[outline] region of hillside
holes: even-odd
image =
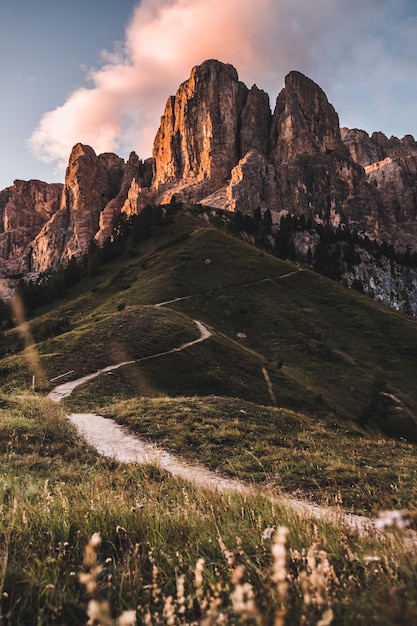
[[[386,455],[390,459],[396,449],[407,458],[417,440],[417,390],[413,381],[417,362],[417,321],[371,301],[367,297],[305,269],[280,260],[217,229],[183,208],[170,205],[167,218],[135,249],[102,266],[98,275],[86,276],[61,299],[38,309],[30,322],[41,367],[48,380],[70,371],[63,380],[75,379],[109,365],[135,361],[75,389],[67,403],[78,410],[99,410],[118,419],[126,410],[118,401],[130,403],[127,414],[137,411],[144,416],[133,425],[137,430],[191,456],[201,454],[199,439],[205,435],[191,419],[176,439],[174,426],[165,439],[159,423],[160,405],[175,419],[183,414],[183,397],[222,398],[225,424],[239,416],[239,422],[249,421],[254,409],[235,406],[228,398],[294,412],[295,435],[283,435],[289,449],[298,449],[305,462],[309,446],[299,434],[306,429],[318,455],[325,453],[328,437],[319,445],[321,428],[344,438],[327,467],[345,455],[345,447],[358,447],[358,463],[324,478],[325,463],[308,460],[317,476],[313,481],[307,468],[298,488],[320,500],[329,496],[326,486],[345,482],[346,504],[367,511],[393,495],[384,492],[385,482],[368,501],[364,494],[352,500],[351,489],[355,474],[371,452],[359,452],[363,436],[367,442],[384,436],[397,441]],[[279,420],[288,421],[288,417],[265,413],[261,422],[269,425],[265,431],[257,419],[247,428],[236,428],[233,435],[222,432],[221,406],[215,406],[220,419],[206,426],[217,450],[207,457],[208,465],[245,478],[283,480],[280,464],[282,440],[276,438]],[[0,370],[4,391],[30,384],[31,376],[16,329],[2,334]],[[212,333],[209,339],[180,352],[171,350],[200,336],[194,320],[202,322]],[[238,445],[256,451],[257,460],[241,460]],[[297,463],[286,479],[287,488],[297,488]],[[158,405],[160,397],[180,398],[176,404]],[[277,443],[266,452],[263,448],[266,438]],[[221,457],[236,459],[229,465],[222,462]],[[202,400],[213,407],[213,399]],[[159,358],[147,358],[170,351]],[[374,470],[364,476],[365,483]]]
[[[417,392],[413,384],[416,361],[417,320],[371,301],[368,297],[291,263],[284,262],[236,238],[196,216],[206,209],[170,204],[140,242],[129,234],[114,259],[97,263],[97,250],[84,262],[78,282],[64,288],[56,277],[56,298],[32,309],[28,325],[0,330],[0,436],[4,541],[2,585],[4,615],[11,615],[10,624],[85,624],[92,597],[114,616],[136,605],[138,618],[164,624],[173,593],[177,623],[202,623],[222,610],[226,624],[272,623],[274,612],[281,607],[287,625],[305,619],[314,624],[327,614],[327,624],[376,624],[383,614],[386,626],[415,619],[415,557],[404,552],[401,536],[392,535],[387,543],[377,535],[362,536],[345,528],[305,518],[261,494],[284,492],[372,516],[384,509],[416,509],[416,438]],[[129,466],[101,459],[78,438],[64,415],[69,411],[102,413],[190,461],[260,486],[259,497],[205,492],[152,466]],[[290,530],[286,564],[289,584],[286,599],[277,595],[270,534],[283,525]],[[129,362],[76,388],[61,406],[53,406],[43,397],[53,386],[122,362]],[[90,536],[99,530],[102,544],[89,562],[81,553]],[[204,568],[204,597],[192,581],[194,568]],[[255,596],[251,604],[234,604],[240,586]],[[182,609],[178,572],[183,572],[188,607],[185,618]],[[196,344],[201,332],[197,320],[212,334]],[[326,591],[315,588],[316,566]],[[36,396],[27,392],[35,372]],[[104,568],[93,574],[96,557]],[[394,585],[399,597],[388,594]]]

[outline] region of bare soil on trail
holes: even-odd
[[[127,361],[105,367],[95,372],[74,380],[63,383],[55,387],[48,395],[48,396],[52,401],[57,402],[69,396],[75,388],[101,375],[131,364],[138,363],[148,360],[154,359],[162,356],[182,351],[192,346],[208,339],[211,335],[211,333],[201,322],[194,320],[197,327],[200,332],[200,336],[196,339],[164,352],[158,353],[135,360]]]

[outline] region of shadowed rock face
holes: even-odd
[[[276,164],[294,159],[301,155],[307,156],[326,155],[336,150],[344,151],[344,146],[341,139],[338,116],[333,107],[328,101],[326,96],[319,86],[299,72],[292,72],[287,75],[284,88],[278,96],[274,113],[271,134],[271,157]]]
[[[408,135],[401,139],[394,137],[387,138],[383,133],[373,133],[371,137],[364,131],[356,129],[350,129],[342,128],[342,137],[353,159],[365,168],[367,182],[374,188],[377,193],[382,218],[380,236],[394,244],[397,248],[404,249],[408,244],[412,249],[416,249],[417,223],[417,143],[412,136]]]
[[[367,188],[364,170],[353,161],[341,138],[338,115],[319,86],[299,72],[292,72],[285,78],[285,87],[278,96],[273,118],[270,143],[271,149],[270,157],[275,167],[277,184],[277,204],[280,209],[296,214],[303,214],[320,223],[331,224],[336,227],[341,223],[349,224],[361,229],[366,228],[370,222],[373,228],[376,222],[377,204],[373,189]],[[365,207],[367,212],[366,220],[364,215]]]
[[[304,214],[317,222],[337,226],[342,223],[374,238],[384,239],[404,248],[407,243],[416,249],[417,219],[417,145],[411,135],[399,140],[376,132],[371,136],[360,130],[340,129],[338,115],[319,86],[298,71],[289,73],[271,114],[268,95],[254,86],[250,89],[240,82],[235,68],[214,59],[193,68],[190,76],[168,100],[154,141],[153,157],[143,162],[133,152],[127,162],[113,154],[98,155],[88,146],[77,144],[71,153],[64,186],[50,185],[36,181],[17,181],[14,187],[0,192],[0,253],[4,273],[23,266],[27,270],[42,271],[85,252],[94,237],[102,244],[110,234],[114,218],[121,212],[130,215],[137,213],[148,203],[167,202],[171,200],[201,202],[229,210],[252,214],[255,209],[271,210],[273,223],[277,224],[282,213]]]

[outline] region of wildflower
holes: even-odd
[[[99,624],[102,626],[110,626],[112,623],[110,609],[110,607],[107,601],[101,601],[93,599],[89,601],[87,610],[87,614],[90,620],[87,622],[87,626],[94,626],[95,624]]]
[[[244,565],[238,565],[234,570],[232,576],[232,581],[234,588],[230,595],[235,612],[241,617],[248,620],[251,619],[256,619],[258,612],[255,602],[254,592],[251,584],[247,582],[243,582],[245,571]]]
[[[329,607],[323,614],[321,619],[317,622],[317,626],[330,626],[333,620],[334,616],[333,610]]]
[[[194,571],[195,579],[195,587],[197,598],[201,599],[203,596],[203,573],[205,564],[205,560],[203,558],[199,558],[196,564],[195,573]]]
[[[95,532],[91,537],[89,543],[90,546],[94,548],[98,547],[99,546],[101,542],[101,538],[99,533],[97,532]]]
[[[275,531],[275,528],[271,527],[266,527],[262,533],[261,537],[263,540],[270,539]]]
[[[276,585],[280,599],[283,601],[286,597],[288,586],[287,582],[286,559],[286,549],[285,547],[288,531],[287,527],[280,527],[277,531],[274,544],[272,548],[272,554],[274,558],[274,561],[272,578]]]

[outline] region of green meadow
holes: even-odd
[[[0,330],[1,549],[0,572],[2,624],[117,624],[232,624],[291,625],[411,624],[417,621],[416,583],[417,547],[403,541],[409,532],[391,528],[387,534],[365,533],[296,513],[279,500],[280,493],[375,518],[382,510],[416,510],[417,385],[417,321],[297,265],[282,261],[180,209],[154,228],[151,236],[89,273],[53,300],[30,311],[24,335],[22,325]],[[65,416],[70,412],[100,413],[191,463],[198,462],[220,474],[243,480],[255,487],[254,494],[213,493],[176,478],[156,466],[126,465],[101,457],[82,440]],[[78,387],[57,406],[45,397],[53,385],[123,362],[128,364]],[[210,331],[210,337],[185,349],[175,350],[201,336],[196,320]],[[50,380],[70,371],[55,383]]]

